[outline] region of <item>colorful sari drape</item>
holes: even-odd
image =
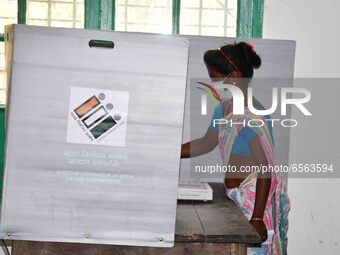
[[[287,218],[290,207],[290,202],[287,195],[286,180],[285,176],[281,173],[271,172],[271,185],[263,219],[268,232],[268,240],[260,247],[248,248],[247,254],[258,255],[262,254],[275,255],[287,254],[287,242],[288,220]],[[219,124],[219,147],[223,162],[226,166],[228,164],[233,143],[235,138],[240,130],[244,127],[244,123],[252,123],[248,126],[254,130],[258,136],[269,166],[275,166],[275,158],[273,141],[268,128],[268,123],[263,116],[258,116],[250,112],[246,107],[244,115],[234,115],[231,113],[223,117],[230,124]],[[226,189],[227,196],[236,202],[246,217],[250,220],[254,209],[257,177],[258,173],[254,172],[248,175],[238,188]],[[230,125],[231,121],[236,124]],[[262,122],[265,124],[261,126]]]

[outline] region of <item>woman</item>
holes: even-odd
[[[286,194],[285,178],[281,175],[276,173],[251,172],[253,173],[240,172],[241,166],[266,166],[275,164],[275,158],[274,154],[272,128],[267,120],[270,116],[256,116],[248,110],[246,99],[244,104],[245,110],[245,115],[233,115],[233,100],[223,100],[215,109],[213,119],[225,119],[240,124],[232,125],[221,124],[216,126],[212,121],[205,135],[201,138],[187,143],[182,146],[182,158],[198,156],[210,152],[218,145],[225,165],[230,165],[239,170],[235,173],[226,173],[225,180],[226,193],[228,197],[235,201],[260,236],[263,242],[267,242],[260,247],[248,248],[248,254],[286,254],[286,237],[288,226],[287,216],[290,206],[289,200]],[[247,89],[255,68],[260,68],[261,60],[251,45],[244,42],[224,46],[219,49],[207,51],[204,55],[204,61],[211,80],[221,80],[225,83],[232,84],[243,91],[244,98],[247,98]],[[246,120],[262,119],[263,126],[251,124],[250,126],[241,124]],[[260,109],[264,107],[253,97],[254,108]],[[268,232],[270,239],[268,240]]]

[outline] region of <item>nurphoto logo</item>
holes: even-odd
[[[216,108],[217,103],[223,104],[222,99],[216,90],[227,90],[231,93],[233,101],[233,115],[245,115],[245,99],[247,101],[247,107],[252,114],[260,116],[273,114],[280,107],[280,115],[284,117],[287,115],[287,106],[290,105],[295,107],[301,111],[304,116],[312,116],[312,113],[306,108],[305,104],[311,100],[311,95],[310,91],[304,88],[290,87],[285,87],[280,89],[280,105],[279,102],[279,89],[274,87],[272,90],[272,103],[270,109],[257,109],[254,107],[253,96],[253,91],[250,86],[247,90],[247,98],[245,98],[241,89],[233,85],[227,84],[218,84],[214,86],[200,82],[198,83],[205,86],[205,88],[197,87],[203,92],[201,99],[201,115],[207,115],[207,96],[208,94],[213,101]],[[236,124],[243,124],[244,126],[257,127],[263,126],[265,120],[270,126],[274,127],[275,123],[279,123],[283,127],[296,127],[298,123],[296,119],[287,118],[281,119],[272,119],[270,118],[263,120],[261,118],[244,120],[242,123],[235,122],[231,119],[222,118],[220,119],[213,119],[213,126],[221,125],[230,125],[231,127]],[[299,95],[299,97],[294,98],[295,95]]]

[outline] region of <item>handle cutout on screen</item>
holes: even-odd
[[[112,41],[100,40],[90,40],[89,43],[89,47],[92,48],[92,47],[105,48],[113,49],[114,47],[114,43]]]

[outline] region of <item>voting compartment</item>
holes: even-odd
[[[6,136],[4,190],[2,200],[1,225],[1,238],[23,240],[94,243],[164,247],[173,246],[178,182],[186,84],[188,45],[187,39],[168,36],[53,28],[14,25],[6,27],[6,55],[8,78],[6,114]]]
[[[271,106],[272,100],[271,95],[273,87],[280,88],[293,86],[295,51],[296,45],[295,41],[252,38],[210,37],[212,36],[193,36],[181,35],[189,40],[190,45],[190,49],[188,65],[188,74],[183,139],[183,143],[203,136],[207,130],[212,119],[214,106],[210,100],[208,100],[208,115],[202,115],[200,102],[202,93],[196,86],[199,86],[198,81],[210,82],[208,72],[203,60],[204,53],[208,50],[217,49],[223,45],[244,41],[253,45],[254,49],[262,59],[261,68],[254,70],[254,76],[250,84],[254,89],[255,97],[267,108]],[[194,181],[209,182],[223,182],[224,177],[224,173],[215,173],[211,175],[195,174],[194,165],[203,165],[212,163],[223,165],[218,147],[211,152],[194,158],[181,160],[181,165],[180,178],[182,182],[190,182]],[[290,130],[279,125],[275,125],[273,132],[275,144],[275,152],[277,164],[288,165]],[[272,116],[273,120],[283,118],[277,110]],[[290,118],[291,112],[289,107],[286,118]],[[219,93],[224,96],[219,89]]]

